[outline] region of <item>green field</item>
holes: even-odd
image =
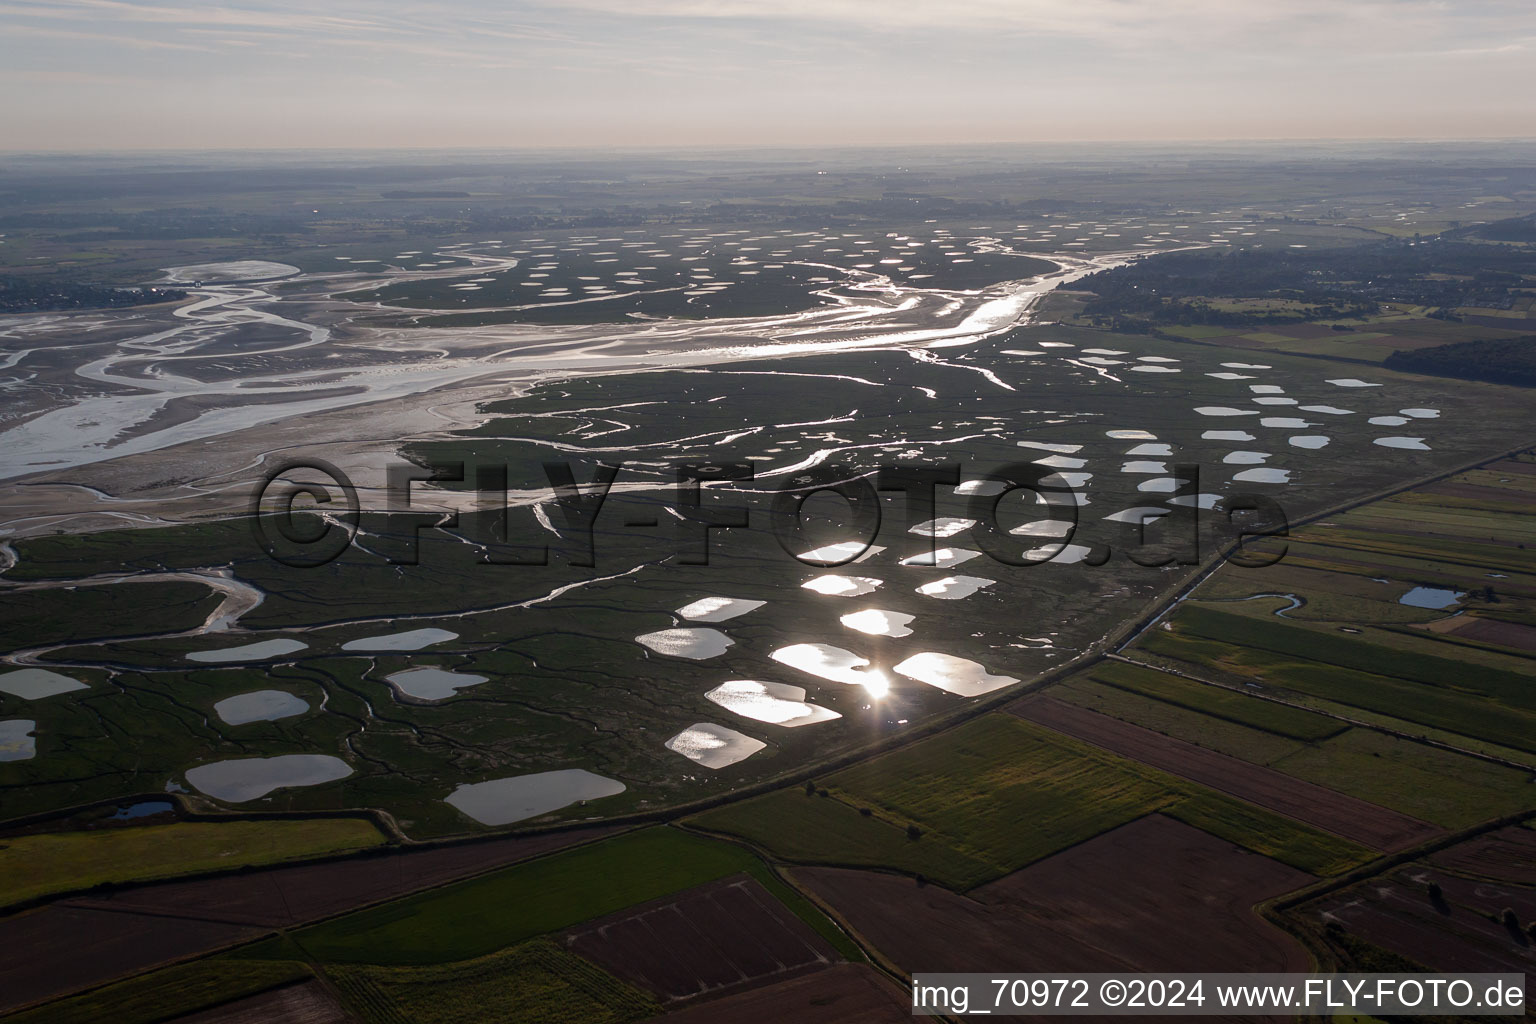
[[[309,968],[301,963],[282,961],[237,962],[222,960],[202,960],[158,970],[4,1018],[8,1024],[156,1024],[314,976]]]
[[[441,965],[389,967],[366,965],[337,966],[326,971],[350,1007],[367,1024],[458,1024],[469,1021],[494,1021],[498,1024],[617,1024],[650,1018],[661,1011],[654,1000],[587,961],[545,940],[534,940],[480,958]]]
[[[0,841],[0,907],[57,892],[76,891],[100,884],[138,882],[340,853],[381,845],[386,839],[371,822],[356,817],[290,820],[193,822],[18,836]]]
[[[425,965],[467,960],[637,904],[734,874],[750,873],[848,955],[857,956],[844,937],[745,848],[666,827],[655,827],[564,852],[316,925],[292,934],[302,950],[317,961],[385,965]],[[269,944],[261,944],[244,955],[259,957],[270,954]]]
[[[1346,726],[1325,716],[1269,702],[1253,700],[1244,695],[1208,686],[1122,662],[1105,661],[1095,665],[1085,674],[1095,681],[1241,725],[1301,741],[1316,741],[1338,734]]]
[[[1335,873],[1371,858],[1370,850],[1248,805],[1004,713],[996,713],[826,778],[827,799],[791,790],[709,811],[690,819],[700,827],[741,836],[786,859],[805,862],[887,867],[932,878],[958,890],[966,890],[1156,810],[1182,817],[1230,841],[1318,874]],[[909,824],[922,831],[919,839],[908,838]]]

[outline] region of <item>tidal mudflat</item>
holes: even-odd
[[[446,802],[475,821],[488,826],[500,826],[538,816],[575,804],[621,794],[627,789],[623,783],[583,769],[563,769],[460,785],[446,798]]]

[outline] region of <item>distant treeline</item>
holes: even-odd
[[[1383,365],[1394,370],[1510,385],[1536,387],[1536,335],[1509,339],[1472,340],[1412,350],[1398,350],[1385,359]]]
[[[1296,313],[1220,311],[1198,301],[1203,298],[1284,298],[1314,305],[1307,319],[1325,319],[1369,315],[1384,301],[1445,308],[1467,305],[1510,309],[1525,274],[1536,274],[1536,250],[1430,238],[1416,243],[1396,240],[1375,244],[1316,250],[1205,250],[1167,254],[1086,277],[1081,285],[1098,296],[1086,305],[1084,314],[1112,322],[1246,324],[1297,320]]]
[[[0,276],[0,313],[14,313],[93,308],[112,308],[179,300],[186,298],[186,292],[175,289],[145,288],[119,288],[80,282],[30,279],[11,276]]]
[[[1536,242],[1536,216],[1517,217],[1450,231],[1447,235],[1461,237],[1472,237],[1501,242],[1514,242],[1529,243]]]

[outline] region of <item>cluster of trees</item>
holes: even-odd
[[[0,313],[14,313],[93,308],[112,308],[179,300],[186,297],[186,292],[175,289],[145,288],[120,288],[79,282],[0,276]]]
[[[1518,338],[1489,340],[1472,340],[1425,348],[1396,351],[1383,362],[1387,368],[1402,371],[1519,386],[1536,387],[1536,335]]]

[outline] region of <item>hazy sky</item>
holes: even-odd
[[[1533,0],[550,0],[403,2],[399,0],[251,0],[238,4],[184,0],[0,0],[0,149],[364,147],[933,143],[1053,140],[1380,137],[1508,137],[1536,135],[1536,6]]]

